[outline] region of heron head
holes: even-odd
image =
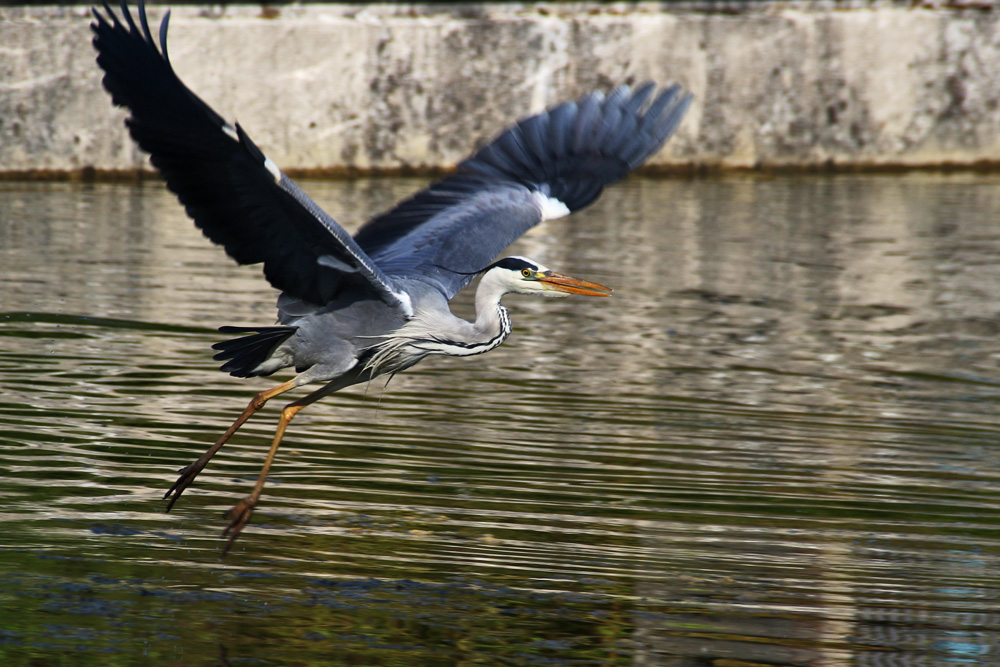
[[[557,273],[538,263],[523,257],[514,256],[499,260],[485,270],[484,277],[488,276],[500,282],[508,293],[536,295],[551,297],[560,297],[576,294],[588,296],[610,296],[612,290],[599,284]]]

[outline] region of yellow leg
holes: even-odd
[[[283,409],[273,441],[261,472],[253,490],[250,495],[240,501],[228,511],[227,516],[231,521],[223,532],[223,536],[229,535],[229,539],[223,550],[223,556],[227,553],[245,525],[249,520],[262,492],[267,477],[284,433],[288,424],[298,411],[304,408],[309,403],[297,402],[287,406]]]
[[[299,386],[294,379],[256,394],[246,408],[236,420],[218,440],[215,444],[193,463],[182,469],[179,477],[170,489],[165,493],[164,498],[170,499],[166,509],[168,512],[181,495],[191,484],[212,458],[230,438],[252,415],[263,407],[269,399]]]

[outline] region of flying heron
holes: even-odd
[[[103,14],[94,8],[93,41],[112,102],[129,110],[126,126],[199,228],[240,264],[263,264],[264,277],[279,291],[277,326],[221,327],[220,332],[239,336],[213,345],[224,371],[241,378],[267,376],[291,366],[293,378],[255,395],[237,419],[199,459],[181,470],[179,478],[166,493],[168,511],[235,431],[270,399],[307,384],[323,386],[283,407],[268,455],[253,490],[228,512],[226,553],[252,515],[285,430],[301,409],[342,388],[407,369],[429,355],[472,356],[497,348],[512,331],[508,312],[500,301],[505,294],[608,296],[611,290],[599,284],[563,275],[523,256],[492,260],[519,236],[542,221],[565,216],[594,202],[605,186],[617,182],[659,150],[678,125],[692,99],[677,84],[658,91],[654,84],[616,86],[610,93],[594,92],[517,122],[437,182],[363,225],[352,237],[261,152],[239,124],[230,124],[185,86],[172,69],[167,52],[168,11],[161,21],[158,47],[140,0],[138,26],[122,0],[122,22],[105,1]],[[481,276],[475,296],[476,321],[460,319],[449,310],[448,301],[477,276]]]

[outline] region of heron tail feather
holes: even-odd
[[[269,359],[280,345],[297,331],[297,327],[289,326],[259,327],[244,327],[224,326],[219,329],[220,333],[233,334],[250,334],[213,344],[212,348],[220,351],[212,357],[216,360],[228,360],[220,369],[236,377],[249,377],[270,375],[281,367],[261,369],[261,365]]]

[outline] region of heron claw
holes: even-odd
[[[204,464],[199,460],[179,470],[180,476],[168,490],[164,495],[164,499],[169,499],[166,509],[167,513],[171,510],[173,506],[183,493],[193,482],[196,477],[204,467]]]
[[[249,521],[252,515],[256,502],[251,496],[247,496],[239,501],[236,505],[227,512],[226,516],[230,521],[229,525],[223,530],[222,537],[230,536],[223,550],[223,557],[227,554],[244,527]]]

